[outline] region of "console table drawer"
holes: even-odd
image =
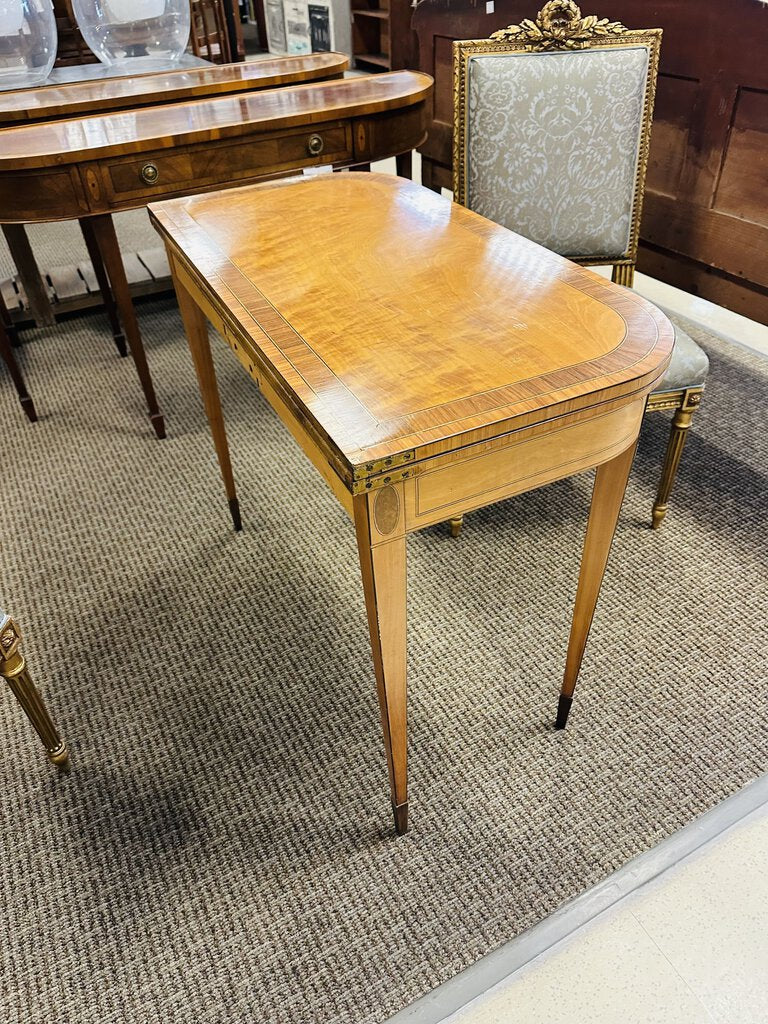
[[[127,158],[111,162],[105,166],[105,182],[114,202],[141,196],[151,199],[170,194],[199,191],[201,187],[222,186],[301,167],[322,164],[351,162],[353,153],[352,132],[348,122],[303,126],[298,130],[258,136],[248,140],[224,140],[179,150],[151,153],[141,159]]]
[[[351,128],[347,123],[341,122],[333,124],[321,124],[315,128],[303,126],[298,130],[285,132],[225,146],[200,148],[191,152],[194,176],[197,182],[215,181],[224,185],[231,181],[246,180],[276,172],[315,165],[351,162],[353,152]]]
[[[152,154],[139,160],[132,159],[117,161],[108,165],[106,169],[111,190],[118,195],[135,192],[154,194],[179,187],[192,181],[194,174],[189,154],[184,152]]]

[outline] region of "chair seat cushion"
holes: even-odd
[[[670,364],[665,375],[659,385],[655,390],[661,392],[696,386],[704,385],[708,373],[709,363],[708,357],[701,347],[685,332],[677,325],[673,324],[675,332],[675,343]]]

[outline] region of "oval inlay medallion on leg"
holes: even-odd
[[[386,536],[393,532],[398,522],[400,511],[400,500],[397,490],[391,486],[386,486],[377,493],[374,506],[374,520],[376,528],[382,536]]]

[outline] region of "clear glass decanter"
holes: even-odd
[[[57,48],[57,26],[51,0],[0,0],[0,90],[24,88],[41,84],[48,76],[55,60]]]
[[[111,67],[125,67],[127,73],[139,73],[143,71],[164,70],[179,60],[186,48],[190,31],[190,0],[73,0],[73,10],[80,30],[86,43],[102,63]]]

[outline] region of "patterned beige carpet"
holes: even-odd
[[[352,530],[345,516],[234,360],[221,347],[219,365],[246,529],[233,535],[177,314],[169,300],[141,305],[140,317],[170,438],[153,441],[132,366],[117,357],[99,313],[27,336],[20,356],[42,420],[28,426],[5,381],[2,396],[2,601],[26,627],[29,662],[73,749],[73,771],[65,778],[48,765],[9,691],[0,698],[0,1019],[8,1024],[61,1020],[71,1024],[226,1022],[375,1024],[497,946],[767,769],[766,509],[768,362],[695,328],[713,357],[712,382],[687,450],[671,513],[658,535],[646,529],[667,426],[663,415],[646,423],[567,733],[551,730],[591,479],[582,476],[474,514],[458,542],[438,527],[410,540],[411,834],[394,839]]]

